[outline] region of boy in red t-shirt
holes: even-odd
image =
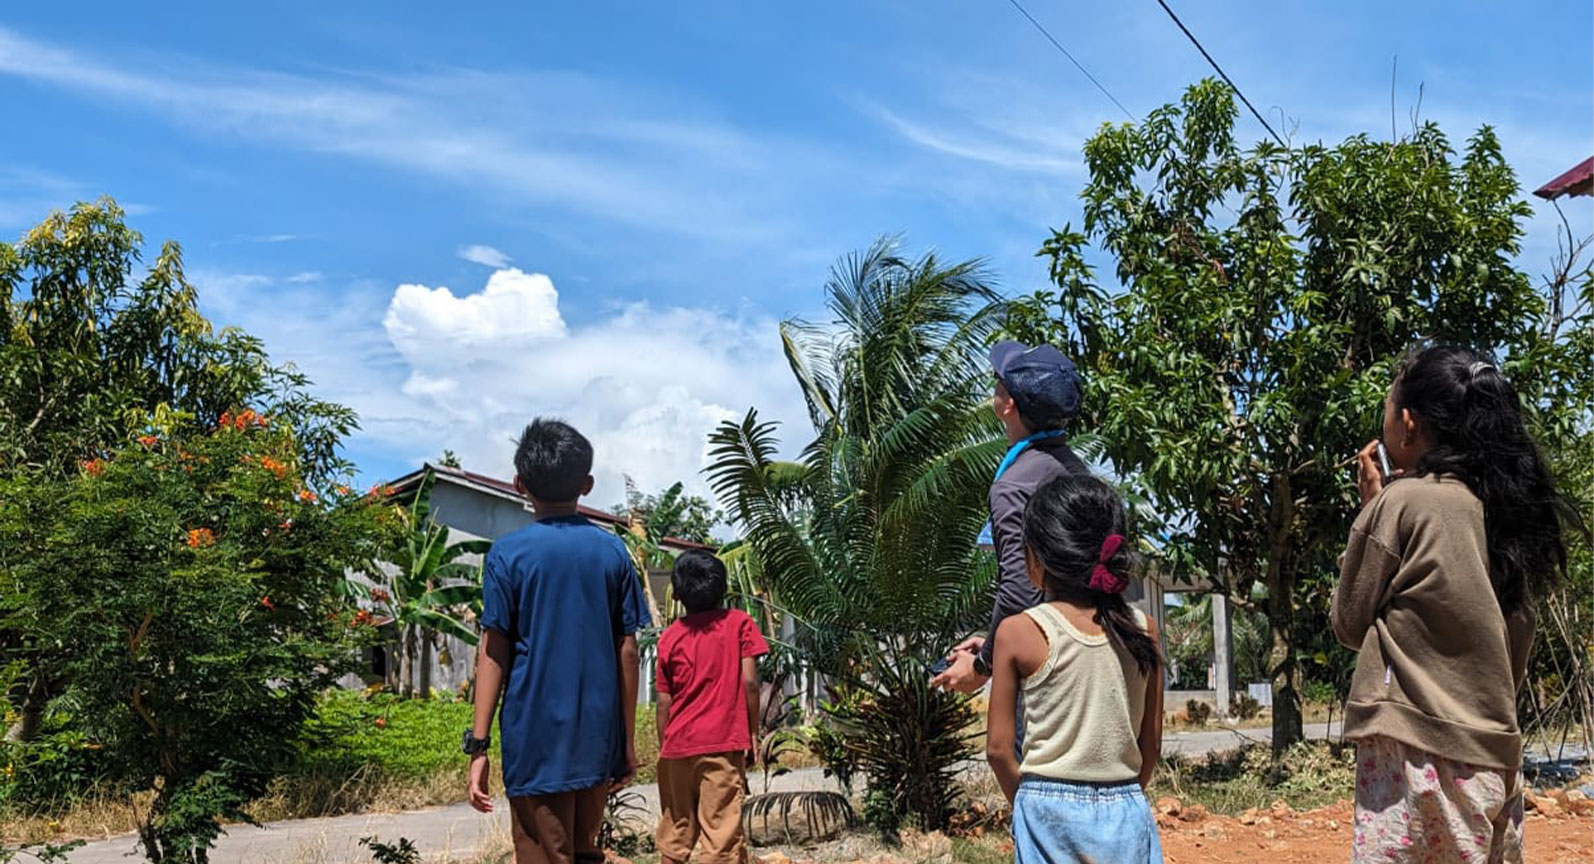
[[[669,626],[658,643],[657,722],[661,744],[658,774],[661,814],[656,840],[665,864],[685,864],[701,840],[703,864],[741,864],[747,860],[741,815],[747,766],[755,760],[754,739],[759,726],[759,685],[755,658],[768,652],[768,646],[754,621],[742,610],[720,608],[727,586],[726,568],[720,560],[706,551],[692,550],[677,557],[671,577],[673,592],[689,613]]]

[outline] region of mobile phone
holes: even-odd
[[[951,662],[947,657],[942,657],[930,666],[928,671],[933,676],[937,676],[947,671],[951,667]]]
[[[1383,481],[1387,481],[1391,478],[1393,473],[1389,462],[1387,452],[1383,443],[1379,441],[1376,447],[1376,452]]]

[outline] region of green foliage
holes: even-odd
[[[363,774],[390,781],[425,781],[450,768],[463,767],[465,761],[459,750],[460,732],[471,724],[473,707],[467,702],[449,698],[407,699],[388,693],[365,694],[336,690],[324,694],[298,741],[295,763],[287,777],[348,777]],[[498,760],[496,738],[492,758]]]
[[[1480,128],[1459,156],[1436,126],[1425,124],[1397,142],[1355,136],[1337,145],[1284,149],[1265,141],[1246,150],[1235,140],[1232,92],[1209,80],[1189,88],[1181,103],[1154,110],[1143,123],[1105,127],[1084,147],[1091,178],[1084,191],[1084,231],[1056,230],[1041,248],[1057,290],[1037,293],[1012,318],[1014,332],[1059,343],[1080,363],[1088,384],[1082,424],[1099,433],[1115,470],[1138,484],[1165,524],[1164,562],[1178,575],[1209,575],[1238,597],[1263,584],[1271,632],[1275,754],[1300,738],[1298,584],[1328,577],[1357,507],[1348,470],[1338,464],[1378,431],[1381,405],[1395,363],[1418,340],[1454,341],[1499,353],[1531,402],[1586,432],[1588,414],[1566,413],[1522,362],[1562,371],[1562,391],[1590,362],[1586,337],[1540,335],[1554,305],[1512,266],[1528,210],[1492,129]],[[1120,292],[1099,288],[1082,253],[1087,233],[1114,257]],[[1308,586],[1309,609],[1326,609],[1326,592]]]
[[[67,864],[69,853],[86,844],[82,839],[62,844],[25,844],[19,847],[8,847],[0,844],[0,864],[10,864],[21,860],[29,860],[44,864]]]
[[[1188,699],[1186,705],[1186,717],[1191,724],[1198,726],[1204,726],[1209,722],[1212,711],[1212,705],[1198,699]]]
[[[626,502],[613,508],[613,512],[635,525],[644,526],[646,536],[659,540],[674,538],[702,544],[714,544],[713,529],[724,517],[709,501],[699,496],[685,494],[683,483],[677,482],[658,494],[644,494],[630,478],[626,477]]]
[[[402,531],[383,557],[391,566],[372,572],[374,586],[364,592],[395,627],[397,644],[390,644],[389,656],[400,659],[396,671],[389,662],[390,676],[403,694],[430,698],[432,657],[443,636],[451,636],[471,645],[478,644],[478,633],[463,619],[465,610],[480,610],[482,586],[481,565],[465,563],[464,557],[485,555],[492,543],[483,539],[449,543],[449,530],[431,517],[431,494],[436,478],[430,469],[426,470],[407,508],[401,510]]]
[[[910,819],[925,831],[944,829],[962,790],[957,783],[958,768],[970,757],[970,741],[976,716],[967,699],[929,686],[929,670],[915,662],[877,663],[870,684],[839,687],[838,700],[825,708],[849,757],[866,777],[870,793],[865,810],[865,821],[878,829]],[[890,818],[877,811],[880,807],[890,811]]]
[[[388,844],[380,841],[374,836],[362,837],[359,844],[372,851],[372,860],[378,864],[420,864],[422,858],[418,849],[410,839],[401,836],[396,844]]]
[[[786,355],[809,408],[814,436],[798,463],[778,461],[774,428],[750,411],[742,422],[723,424],[711,438],[710,481],[757,558],[757,570],[777,604],[802,622],[798,642],[809,665],[862,695],[866,709],[846,718],[872,788],[899,817],[912,814],[928,828],[943,826],[952,792],[943,772],[970,753],[960,734],[967,709],[963,700],[931,691],[920,659],[938,656],[987,611],[995,567],[975,546],[987,514],[986,491],[1004,448],[988,405],[989,376],[980,353],[1002,309],[975,261],[943,266],[932,254],[913,261],[900,257],[891,242],[883,241],[833,267],[825,292],[834,319],[823,326],[790,320],[781,326]]]
[[[29,808],[59,810],[82,798],[109,774],[103,749],[88,737],[65,710],[46,715],[41,731],[29,741],[0,741],[0,803],[19,804]]]
[[[40,471],[0,477],[0,625],[21,636],[29,653],[57,657],[76,728],[102,751],[105,781],[118,790],[157,792],[140,825],[141,841],[150,860],[203,862],[223,819],[245,819],[245,807],[294,757],[293,744],[319,693],[347,668],[368,631],[344,604],[346,570],[369,568],[386,509],[338,489],[307,488],[297,440],[289,424],[245,410],[212,430],[177,426],[143,435],[63,478]]]
[[[825,776],[834,776],[849,798],[853,792],[853,778],[859,767],[854,751],[847,747],[846,741],[829,722],[820,722],[811,726],[805,737],[809,750],[822,764]]]
[[[290,367],[272,367],[259,340],[233,328],[216,332],[198,310],[196,291],[185,279],[180,247],[174,241],[163,244],[152,267],[136,278],[144,238],[124,223],[124,213],[110,198],[51,214],[15,244],[0,243],[0,479],[31,472],[56,480],[75,475],[81,462],[103,457],[137,434],[189,420],[208,423],[241,406],[254,408],[293,432],[295,469],[317,487],[329,484],[349,466],[338,454],[338,442],[358,425],[351,410],[319,400],[307,393],[309,381]],[[28,653],[21,633],[0,628],[0,655],[26,660],[27,676],[3,695],[22,703],[11,736],[27,740],[38,734],[48,702],[63,690],[57,653]]]

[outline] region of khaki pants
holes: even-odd
[[[675,861],[686,861],[698,849],[700,864],[743,864],[747,859],[745,836],[742,821],[742,807],[745,791],[745,753],[715,753],[680,759],[660,759],[658,766],[661,817],[656,836],[660,853]]]
[[[572,864],[604,861],[604,856],[597,842],[607,799],[606,787],[600,787],[559,793],[509,798],[516,864]]]

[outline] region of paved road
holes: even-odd
[[[491,816],[483,816],[464,804],[397,813],[368,814],[268,823],[262,827],[231,826],[211,854],[212,864],[368,864],[371,854],[359,846],[360,837],[373,836],[388,842],[407,836],[432,860],[465,857],[479,849],[507,844],[509,819],[502,805]],[[1178,733],[1165,736],[1164,752],[1194,755],[1225,750],[1247,743],[1270,741],[1269,729],[1249,729]],[[143,859],[135,854],[135,838],[129,835],[91,843],[71,854],[70,864],[135,864]],[[773,779],[769,791],[805,791],[835,789],[833,782],[823,777],[820,769],[802,769]],[[641,819],[652,820],[659,810],[656,785],[635,787],[648,814]],[[1329,731],[1325,724],[1308,724],[1304,729],[1308,738],[1323,738]],[[763,792],[762,777],[756,774],[750,778],[754,792]],[[983,763],[969,765],[969,771],[983,771]]]

